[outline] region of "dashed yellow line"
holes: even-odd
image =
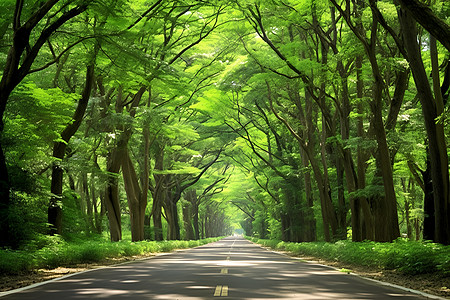
[[[224,296],[228,296],[228,286],[224,285],[225,286],[219,285],[217,285],[214,293],[214,297]]]
[[[223,286],[222,289],[222,296],[228,296],[228,286]]]
[[[221,296],[222,287],[223,286],[219,285],[218,286],[217,285],[214,293],[214,297]]]

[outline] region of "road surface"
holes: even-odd
[[[214,299],[218,298],[237,299],[395,299],[424,299],[420,296],[398,289],[381,285],[316,264],[302,262],[264,249],[240,237],[229,237],[220,241],[203,246],[166,255],[157,256],[150,259],[81,273],[16,293],[3,296],[0,300],[34,299],[57,300],[86,299]]]

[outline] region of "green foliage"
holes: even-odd
[[[399,239],[392,243],[380,243],[368,241],[364,242],[339,241],[335,243],[316,242],[306,243],[296,243],[284,242],[277,240],[266,240],[254,238],[249,238],[254,242],[273,249],[289,251],[295,255],[316,257],[332,261],[337,261],[352,265],[356,265],[386,269],[396,269],[404,274],[413,275],[436,272],[446,275],[450,274],[450,246],[427,242],[416,242]]]
[[[42,241],[37,241],[29,244],[27,249],[15,251],[9,250],[0,250],[0,274],[19,274],[41,268],[54,268],[62,266],[70,266],[78,264],[87,263],[101,262],[107,259],[149,254],[153,253],[170,252],[176,249],[183,249],[202,245],[219,240],[221,238],[211,238],[194,241],[163,241],[159,242],[153,241],[132,242],[128,241],[122,241],[115,243],[108,242],[103,239],[94,237],[88,240],[79,239],[69,242],[65,241],[59,237],[48,237],[45,242],[46,246],[37,250],[37,248],[42,245]]]
[[[12,240],[10,240],[10,247],[17,248],[25,246],[32,241],[39,243],[41,234],[45,233],[46,228],[46,224],[44,220],[46,220],[46,203],[42,201],[42,198],[37,195],[36,196],[32,196],[24,192],[16,191],[12,194],[12,202],[9,208],[8,217],[11,228],[11,232]]]

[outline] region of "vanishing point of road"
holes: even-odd
[[[262,248],[240,237],[229,237],[216,242],[192,249],[180,251],[171,254],[157,256],[150,259],[80,273],[15,293],[4,295],[1,300],[14,300],[37,299],[54,300],[89,299],[210,299],[220,298],[237,299],[395,299],[424,299],[424,297],[391,287],[382,285],[353,275],[349,275],[318,264],[303,262]]]

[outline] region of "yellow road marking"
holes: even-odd
[[[224,285],[225,286],[219,285],[217,285],[215,290],[214,297],[223,296],[228,296],[228,286]]]
[[[221,296],[228,296],[228,286],[223,286],[222,288],[222,292]]]
[[[230,260],[230,255],[229,257],[228,255],[226,260]]]
[[[228,269],[227,268],[223,268],[222,270],[221,268],[221,273],[223,274],[227,274],[228,273]]]
[[[215,290],[214,297],[221,296],[222,288],[222,286],[221,285],[217,285]]]

